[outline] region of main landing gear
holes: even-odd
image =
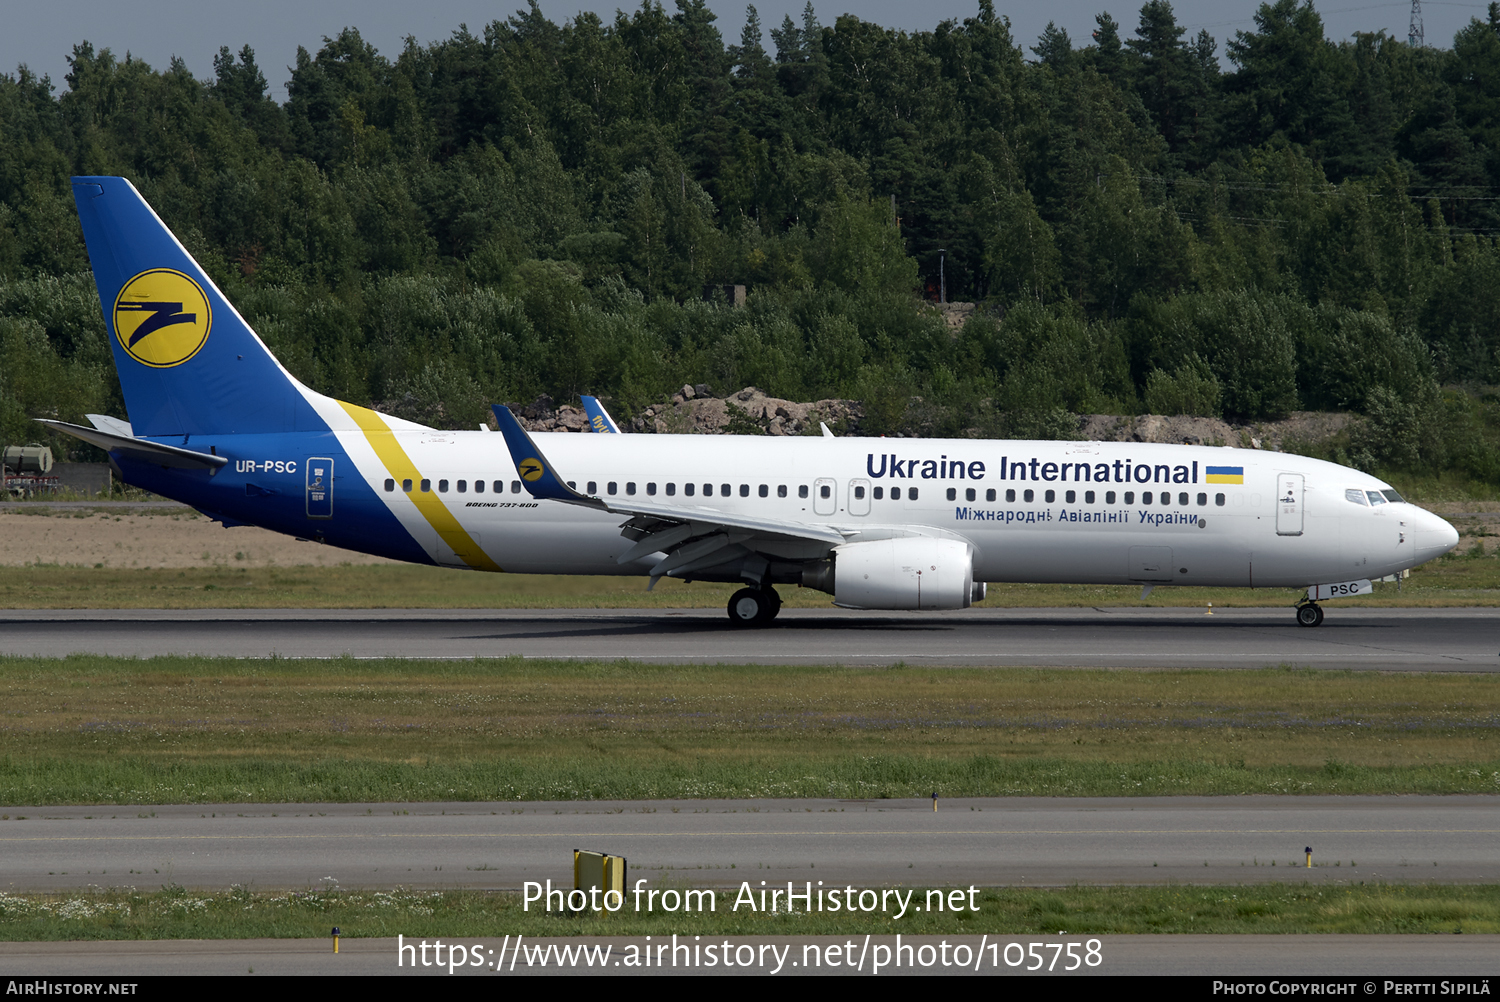
[[[781,599],[774,589],[768,587],[763,589],[747,587],[739,590],[732,595],[728,603],[728,614],[731,622],[737,626],[745,627],[766,625],[777,616],[781,607]]]
[[[1324,613],[1320,606],[1310,601],[1297,606],[1296,613],[1298,625],[1304,627],[1317,627],[1324,621]]]

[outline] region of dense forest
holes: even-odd
[[[690,382],[730,391],[749,383],[786,398],[851,397],[865,401],[863,432],[1071,437],[1078,413],[1191,413],[1260,421],[1298,409],[1348,409],[1368,416],[1336,458],[1368,467],[1407,468],[1500,483],[1493,385],[1500,371],[1500,4],[1459,32],[1450,48],[1416,47],[1378,32],[1332,41],[1311,1],[1265,3],[1222,50],[1206,31],[1189,38],[1166,0],[1149,0],[1131,28],[1102,12],[1088,40],[1052,27],[1028,44],[986,0],[971,18],[908,34],[846,16],[822,26],[811,11],[764,31],[752,6],[737,43],[727,44],[703,0],[677,0],[674,13],[649,0],[635,12],[552,23],[536,9],[392,55],[375,51],[353,27],[296,57],[284,104],[274,101],[252,50],[221,48],[212,80],[198,80],[179,62],[160,70],[85,40],[74,47],[64,89],[24,68],[0,78],[0,440],[38,438],[27,416],[123,410],[69,187],[69,174],[127,175],[294,373],[319,390],[432,423],[472,428],[491,402],[600,393],[625,417]],[[960,329],[932,309],[942,278],[949,298],[981,304]],[[725,283],[749,287],[743,308],[703,293]]]

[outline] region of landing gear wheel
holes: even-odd
[[[733,594],[728,603],[728,614],[730,619],[736,626],[747,627],[763,625],[773,617],[780,604],[773,599],[774,593],[752,588],[743,588]]]
[[[771,588],[766,588],[763,593],[769,598],[771,605],[765,620],[767,622],[775,619],[779,613],[782,606],[781,596]]]
[[[1320,606],[1314,603],[1301,604],[1297,609],[1297,621],[1299,626],[1306,627],[1315,627],[1320,625],[1324,618],[1324,613]]]

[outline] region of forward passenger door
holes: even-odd
[[[1276,530],[1278,535],[1299,536],[1303,534],[1304,512],[1304,476],[1299,474],[1281,473],[1277,477],[1277,502]]]

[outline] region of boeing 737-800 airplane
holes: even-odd
[[[73,187],[130,420],[90,415],[95,427],[43,422],[107,450],[123,481],[186,502],[226,526],[254,525],[350,549],[421,563],[515,573],[618,574],[744,583],[728,603],[730,620],[743,625],[768,622],[780,607],[773,585],[799,585],[831,592],[837,605],[868,609],[957,609],[983,597],[986,581],[1310,588],[1296,615],[1305,626],[1322,622],[1318,599],[1368,592],[1370,579],[1403,571],[1452,549],[1458,536],[1447,522],[1402,500],[1389,485],[1356,470],[1292,455],[1214,447],[1080,442],[565,434],[529,435],[503,406],[495,408],[502,434],[431,429],[313,392],[286,371],[126,179],[80,176]]]

